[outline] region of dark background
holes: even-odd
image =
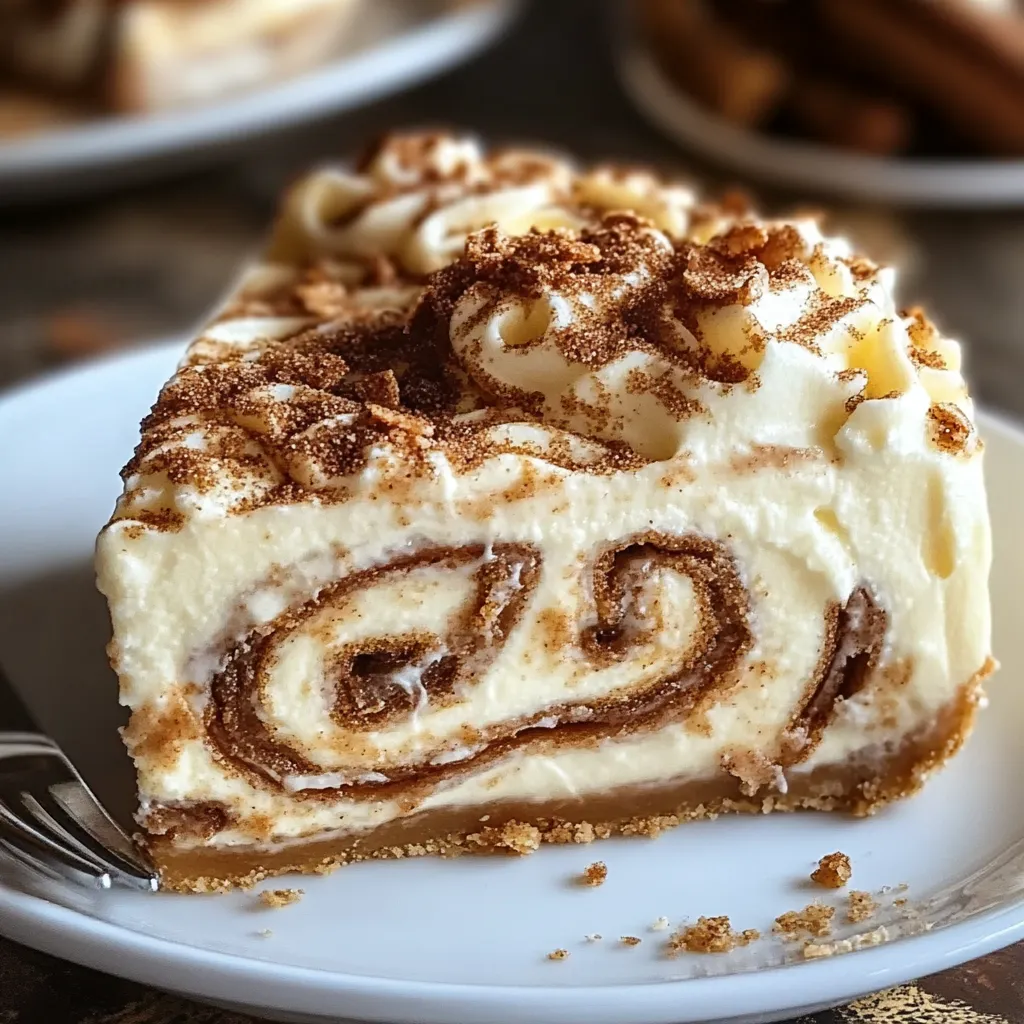
[[[693,176],[714,188],[733,182],[729,175],[703,166],[651,129],[619,90],[609,57],[614,38],[602,6],[589,0],[533,0],[506,39],[465,66],[421,87],[351,114],[260,140],[213,169],[111,195],[38,207],[0,205],[0,385],[8,385],[47,368],[109,349],[186,331],[200,320],[262,236],[281,188],[313,160],[349,153],[371,136],[390,128],[440,124],[474,130],[495,142],[540,140],[585,158],[651,162]],[[907,212],[817,201],[832,210],[832,229],[847,232],[870,254],[904,267],[902,299],[923,302],[946,333],[968,340],[967,369],[976,395],[987,404],[1024,418],[1024,346],[1018,336],[1024,317],[1024,211],[954,213],[934,211]],[[0,1024],[245,1024],[247,1018],[201,1007],[72,966],[0,940]],[[819,1022],[992,1024],[1024,1021],[1024,944],[934,977],[804,1021]],[[806,204],[808,197],[760,191],[760,203],[771,210]]]

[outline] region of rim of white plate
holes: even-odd
[[[486,1015],[514,1010],[533,1013],[536,1020],[558,1020],[579,1007],[582,992],[600,992],[600,1005],[588,1009],[588,1019],[597,1024],[610,1024],[625,1019],[665,1024],[681,1018],[680,1000],[685,999],[685,1020],[713,1019],[727,1002],[731,1016],[851,999],[866,992],[902,983],[988,953],[1024,937],[1024,899],[940,930],[841,955],[736,975],[611,986],[498,986],[408,981],[278,964],[157,938],[100,920],[22,892],[0,887],[0,932],[43,951],[137,981],[199,997],[240,1001],[232,982],[245,981],[245,1004],[273,1010],[319,1012],[332,1008],[322,999],[344,997],[346,1017],[417,1024],[429,1019],[470,1023]],[[184,985],[169,976],[171,969],[188,973]],[[794,1001],[794,971],[799,969],[800,1001]],[[424,1012],[428,1006],[445,1008],[442,1016]],[[69,954],[69,941],[80,940]]]

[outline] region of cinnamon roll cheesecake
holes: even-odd
[[[51,95],[116,111],[133,112],[165,111],[209,102],[288,77],[316,65],[335,53],[349,30],[359,0],[0,0],[0,74]]]
[[[534,849],[540,844],[644,833],[723,811],[832,810],[863,814],[914,791],[965,739],[990,668],[988,579],[990,540],[979,440],[956,345],[919,312],[894,305],[892,276],[806,220],[765,220],[738,205],[700,205],[689,188],[638,169],[579,169],[540,152],[483,151],[475,142],[437,135],[389,138],[355,170],[327,167],[291,190],[264,255],[192,344],[147,418],[114,515],[98,539],[97,572],[114,621],[110,653],[131,718],[123,736],[137,767],[143,837],[170,887],[199,891],[374,857]]]

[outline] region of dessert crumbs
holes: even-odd
[[[584,936],[585,940],[589,943],[593,943],[601,941],[602,937],[601,933],[589,933]]]
[[[525,854],[535,851],[540,846],[540,832],[534,825],[516,822],[509,822],[500,830],[499,843],[519,854]]]
[[[569,951],[563,948],[559,948],[552,951],[547,954],[547,959],[555,961],[565,960],[570,956]]]
[[[701,916],[695,924],[683,927],[667,940],[667,954],[673,956],[681,952],[702,953],[728,953],[740,946],[744,946],[761,937],[760,933],[753,929],[748,929],[741,932],[734,931],[728,916],[705,917]]]
[[[852,876],[851,862],[847,854],[838,851],[824,856],[819,860],[817,868],[810,875],[811,880],[824,887],[835,889],[840,888],[848,882]]]
[[[587,887],[596,887],[602,885],[607,878],[608,872],[606,864],[602,861],[597,861],[588,865],[582,874],[579,879],[580,884]]]
[[[620,937],[620,943],[625,946],[630,947],[638,946],[643,941],[640,937],[628,935],[624,935]]]
[[[822,958],[854,951],[860,949],[881,944],[889,938],[889,934],[883,926],[871,931],[842,940],[825,943],[816,943],[809,940],[803,947],[802,954],[805,959]]]
[[[879,907],[870,892],[855,890],[850,892],[848,896],[847,919],[853,923],[860,923],[871,918]]]
[[[665,916],[659,916],[653,923],[651,926],[651,931],[666,931],[669,927],[669,919]]]
[[[803,932],[815,937],[823,937],[831,934],[832,920],[835,914],[835,908],[817,903],[810,903],[800,911],[789,911],[776,918],[773,930],[787,938],[796,938]]]
[[[835,947],[839,944],[834,943],[822,944],[809,941],[803,947],[802,954],[805,959],[813,959],[825,957],[833,955],[840,951]]]
[[[483,849],[496,850],[504,849],[520,855],[525,855],[533,852],[539,848],[541,840],[541,832],[536,826],[511,820],[500,827],[486,827],[480,832],[466,836],[468,842]]]
[[[271,929],[262,929],[256,933],[257,937],[265,939],[270,937],[274,934]]]
[[[542,841],[553,844],[588,844],[599,838],[607,838],[611,831],[606,826],[596,826],[588,822],[573,823],[561,822],[553,825],[542,834]]]
[[[264,906],[275,909],[279,909],[298,902],[304,894],[304,889],[273,889],[260,892],[257,897]]]
[[[899,897],[893,900],[893,905],[897,907],[901,907],[905,906],[908,902],[907,898],[903,897]]]

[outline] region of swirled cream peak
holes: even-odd
[[[349,263],[384,256],[407,275],[424,275],[460,257],[468,235],[492,224],[513,235],[533,229],[580,228],[603,211],[635,210],[673,237],[682,237],[698,222],[707,223],[708,211],[698,211],[694,192],[684,184],[665,182],[649,171],[604,165],[580,173],[567,160],[544,152],[514,149],[486,151],[475,141],[440,134],[389,137],[353,170],[327,168],[303,180],[289,195],[270,253],[288,258],[318,256]]]
[[[461,293],[451,320],[451,344],[463,368],[476,385],[499,401],[529,409],[545,421],[576,433],[624,443],[642,456],[666,460],[686,448],[691,418],[708,414],[708,403],[741,384],[751,391],[763,383],[757,374],[769,349],[794,344],[818,359],[836,380],[850,384],[849,399],[894,398],[920,386],[934,402],[954,404],[969,418],[970,405],[960,372],[959,346],[941,337],[919,311],[902,314],[895,307],[890,275],[853,256],[842,241],[822,238],[814,222],[737,222],[701,244],[676,243],[643,218],[619,214],[580,231],[507,236],[492,228],[470,238],[465,260],[477,268],[479,279]]]

